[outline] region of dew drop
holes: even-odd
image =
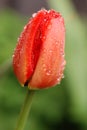
[[[12,55],[12,58],[16,57],[14,56],[16,55]]]
[[[20,37],[19,39],[18,37],[17,42],[19,42]]]
[[[43,64],[43,70],[46,71],[46,66],[47,65]]]
[[[55,44],[58,45],[58,41],[56,41]]]
[[[43,40],[47,39],[45,38],[47,37],[43,36]]]
[[[64,59],[65,56],[64,53],[61,53],[62,58]]]
[[[48,13],[50,13],[50,10],[48,10]]]
[[[46,68],[44,68],[44,71],[46,71]]]
[[[46,73],[46,75],[49,75],[47,76],[51,75],[51,71],[49,69]]]
[[[45,64],[43,64],[43,67],[45,67]]]
[[[50,75],[48,72],[45,74]]]
[[[63,50],[64,49],[60,48],[60,53],[63,57],[64,53]]]
[[[64,78],[64,75],[62,75],[62,78]]]
[[[18,69],[20,66],[19,62],[17,65]]]
[[[66,64],[66,61],[64,60],[62,64],[63,68]]]
[[[32,15],[33,19],[36,15],[36,13],[32,14]]]
[[[28,26],[24,26],[24,31],[27,27]]]
[[[40,35],[40,39],[42,39],[42,35]]]
[[[60,84],[60,81],[57,83]]]
[[[51,25],[50,25],[46,28],[48,28],[49,31],[51,29]]]
[[[47,20],[48,19],[44,19],[45,23]]]
[[[57,15],[53,14],[54,17]]]
[[[63,18],[61,16],[59,19],[60,22],[63,22]]]
[[[20,56],[23,52],[23,47],[20,52]]]
[[[52,53],[54,51],[51,50],[48,52]]]
[[[60,83],[60,78],[58,76],[57,81],[59,85]]]
[[[46,12],[45,13],[46,9],[43,7],[40,9],[44,11],[45,14]]]
[[[61,79],[57,78],[57,82],[58,81]]]

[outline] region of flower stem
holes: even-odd
[[[21,111],[18,122],[17,123],[16,129],[14,130],[23,130],[28,117],[28,115],[30,112],[30,110],[32,102],[33,97],[35,92],[34,90],[30,90],[28,89],[26,97]]]

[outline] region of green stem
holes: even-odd
[[[35,92],[34,90],[28,90],[27,93],[23,106],[21,111],[17,125],[15,130],[23,130],[28,117],[28,115],[30,112],[31,105],[32,103],[32,99]]]

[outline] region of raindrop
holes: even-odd
[[[44,41],[46,38],[44,35],[43,37]]]
[[[19,39],[18,37],[17,42],[19,42],[20,37]]]
[[[48,10],[48,13],[50,13],[50,10]]]
[[[42,39],[42,35],[40,35],[40,39]]]
[[[27,27],[28,26],[24,26],[24,31]]]
[[[53,14],[54,17],[57,15]]]
[[[23,52],[23,47],[20,52],[20,56]]]
[[[60,83],[60,78],[58,76],[57,81],[59,85]]]
[[[14,56],[16,55],[12,55],[12,58],[16,57]]]
[[[60,54],[63,55],[64,55],[63,49],[61,47],[60,49]]]
[[[57,78],[57,82],[58,81],[61,79]]]
[[[45,11],[47,10],[43,7],[42,6],[41,10]],[[45,12],[44,11],[44,13],[45,13]]]
[[[54,51],[51,50],[48,52],[52,53]]]
[[[64,75],[62,75],[62,78],[64,78]]]
[[[43,70],[46,71],[46,66],[47,65],[43,64]]]
[[[56,41],[55,44],[58,45],[58,41]]]
[[[44,68],[44,71],[46,71],[46,68]]]
[[[20,67],[20,64],[18,62],[17,67]]]
[[[32,14],[32,15],[33,19],[36,15],[36,13]]]
[[[46,75],[49,75],[47,76],[51,75],[51,71],[49,70],[47,70]]]
[[[60,80],[59,83],[57,84],[60,84]]]
[[[45,18],[44,21],[47,21]]]
[[[64,60],[62,64],[63,68],[66,64],[66,61]]]
[[[63,52],[62,56],[64,59],[65,56]]]
[[[63,22],[63,18],[61,16],[59,19],[60,22]]]
[[[48,27],[49,31],[51,29],[51,25],[49,25]]]

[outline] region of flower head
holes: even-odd
[[[39,89],[46,88],[54,86],[60,82],[63,76],[63,71],[65,66],[64,51],[65,37],[65,33],[64,20],[60,14],[60,13],[53,11],[55,10],[50,10],[48,11],[44,9],[43,9],[32,15],[32,17],[28,23],[24,28],[24,29],[19,38],[18,43],[14,52],[13,61],[13,66],[14,72],[16,76],[19,81],[23,86],[27,85],[30,89]]]

